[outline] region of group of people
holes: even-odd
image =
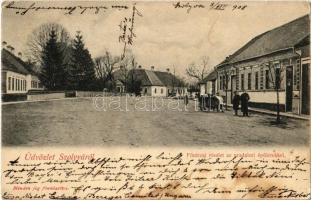
[[[198,96],[198,98],[200,110],[205,111],[215,111],[220,112],[218,111],[224,112],[223,107],[223,98],[221,96],[208,94],[206,95],[204,95]]]
[[[244,91],[240,96],[236,90],[234,93],[233,101],[232,99],[232,101],[234,113],[237,117],[238,113],[240,103],[241,105],[241,110],[243,114],[243,116],[249,116],[248,111],[248,103],[250,99],[249,94]]]

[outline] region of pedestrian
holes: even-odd
[[[248,103],[250,99],[249,95],[244,90],[242,95],[241,93],[241,98],[240,96],[241,102],[241,111],[243,112],[243,116],[249,116],[248,113]]]
[[[238,111],[240,103],[240,96],[236,90],[234,93],[233,101],[232,99],[232,101],[234,113],[237,117],[238,114]]]
[[[187,93],[184,97],[185,111],[187,111],[187,106],[189,102],[188,94]]]
[[[223,108],[225,107],[223,106],[224,104],[223,98],[221,96],[220,97],[218,92],[215,96],[217,102],[216,105],[217,111],[219,111],[224,112]]]

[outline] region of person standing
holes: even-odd
[[[187,109],[188,102],[189,104],[189,98],[187,93],[184,97],[185,111],[189,111]]]
[[[249,94],[244,91],[240,98],[241,100],[241,109],[243,113],[243,116],[249,116],[248,113],[248,103],[250,99]]]
[[[233,101],[232,99],[233,109],[236,116],[238,115],[238,111],[240,103],[240,96],[237,92],[236,90],[234,93]]]

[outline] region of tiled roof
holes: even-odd
[[[310,34],[310,22],[309,15],[306,15],[299,18],[259,35],[254,38],[235,52],[234,54],[230,56],[223,62],[220,65],[227,63],[233,63],[249,59],[266,55],[277,51],[282,50],[293,47],[301,41],[307,37],[309,40]]]
[[[173,86],[173,84],[178,87],[178,86],[182,86],[184,85],[183,81],[178,78],[172,74],[168,72],[164,72],[148,70],[144,69],[135,69],[134,72],[136,79],[141,80],[142,85],[145,86]],[[122,81],[121,70],[118,70],[114,72],[114,76],[115,80],[121,80],[122,83]]]
[[[173,86],[173,85],[177,87],[179,86],[183,86],[185,85],[183,81],[177,77],[172,74],[168,72],[155,71],[155,73],[157,76],[165,86]]]
[[[164,86],[164,82],[163,84],[161,81],[155,73],[154,71],[148,70],[144,70],[150,82],[150,85],[157,86]]]
[[[26,75],[28,74],[32,74],[26,68],[26,64],[21,59],[17,57],[7,50],[6,49],[2,49],[2,57],[1,61],[2,65],[2,70],[7,70],[22,74]]]

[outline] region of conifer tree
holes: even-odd
[[[94,64],[90,54],[87,48],[86,49],[82,39],[82,35],[78,31],[73,42],[71,53],[71,60],[69,74],[69,84],[70,82],[71,89],[78,90],[90,90],[93,88],[93,84],[95,79],[95,73]]]
[[[42,53],[42,69],[40,73],[40,77],[41,81],[46,88],[50,90],[61,90],[65,88],[66,86],[66,71],[64,61],[64,57],[61,45],[57,43],[57,36],[54,30],[52,30],[49,35],[49,37],[50,37],[45,46]]]

